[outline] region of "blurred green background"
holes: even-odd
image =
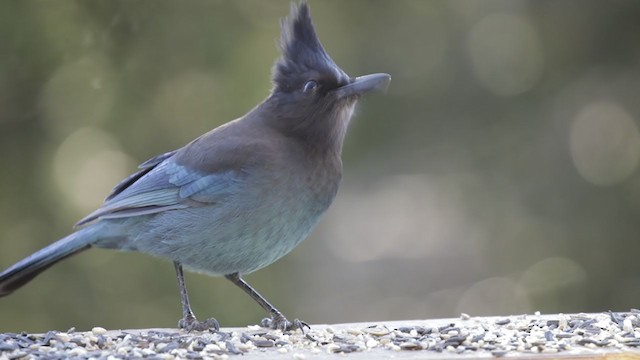
[[[362,103],[350,129],[344,151],[345,176],[338,198],[310,239],[276,264],[246,278],[288,316],[314,323],[453,317],[464,311],[472,315],[623,310],[640,306],[640,173],[637,166],[640,155],[640,1],[310,1],[320,39],[336,62],[350,75],[387,71],[394,77],[388,94],[368,96]],[[270,67],[278,54],[279,19],[288,13],[289,1],[1,1],[0,15],[0,267],[4,268],[68,233],[75,222],[100,204],[112,186],[148,157],[179,147],[207,130],[243,114],[268,95]],[[0,299],[0,331],[41,331],[59,329],[174,327],[181,313],[172,263],[139,254],[93,250],[60,263],[11,296]],[[256,324],[265,314],[249,297],[223,279],[188,273],[187,282],[197,316],[215,316],[224,327]]]

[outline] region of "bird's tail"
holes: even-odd
[[[92,243],[96,241],[97,228],[93,226],[89,226],[78,231],[38,251],[15,264],[0,274],[0,297],[5,296],[10,294],[30,281],[36,276],[51,266],[66,258],[89,248]]]

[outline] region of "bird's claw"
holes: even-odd
[[[282,314],[275,314],[270,318],[266,318],[262,319],[260,325],[265,328],[276,329],[283,331],[291,331],[299,329],[304,333],[304,329],[306,328],[310,329],[310,326],[306,322],[296,319],[291,322],[286,319]]]
[[[180,320],[179,320],[178,324],[179,328],[183,329],[189,332],[194,331],[205,331],[210,330],[219,331],[219,324],[217,320],[213,318],[206,319],[205,321],[199,321],[193,316],[186,316]]]

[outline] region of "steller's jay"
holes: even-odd
[[[291,15],[281,23],[281,56],[275,63],[272,76],[273,88],[268,98],[242,117],[221,126],[197,138],[182,148],[155,157],[141,164],[139,170],[117,185],[101,207],[77,223],[77,231],[25,258],[0,274],[0,296],[8,295],[57,262],[92,247],[137,251],[172,260],[175,266],[184,314],[178,325],[185,330],[219,329],[216,319],[198,321],[191,310],[183,276],[183,267],[198,272],[223,276],[245,291],[271,315],[261,323],[266,327],[287,330],[307,325],[300,321],[289,322],[277,309],[242,279],[242,275],[265,267],[288,253],[306,237],[332,202],[338,189],[342,171],[341,152],[345,133],[357,100],[368,91],[386,88],[391,80],[389,74],[375,74],[351,78],[336,65],[323,48],[314,30],[308,5],[304,2],[292,6]]]

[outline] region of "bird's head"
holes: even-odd
[[[282,131],[301,137],[309,143],[324,143],[341,148],[345,132],[355,104],[361,95],[373,90],[386,89],[390,81],[389,74],[375,74],[358,77],[351,77],[338,67],[324,49],[317,36],[312,22],[308,5],[305,1],[292,6],[290,15],[281,21],[281,35],[280,44],[281,56],[275,63],[272,76],[273,88],[267,103],[275,114],[274,125]]]

